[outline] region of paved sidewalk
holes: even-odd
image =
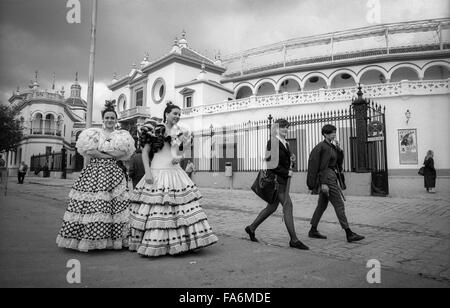
[[[350,244],[345,241],[345,234],[340,228],[331,205],[327,209],[319,226],[320,231],[328,236],[328,240],[315,240],[307,238],[310,217],[312,216],[317,200],[317,196],[298,194],[292,194],[296,230],[299,236],[311,249],[310,253],[319,256],[326,256],[365,265],[369,259],[378,259],[383,267],[436,280],[450,284],[450,199],[448,193],[439,193],[434,195],[424,194],[400,198],[364,197],[347,197],[346,210],[352,229],[367,237],[363,242]],[[201,189],[204,196],[202,203],[207,212],[211,225],[219,235],[248,240],[243,228],[251,222],[265,205],[252,191],[205,189]],[[65,208],[65,201],[73,180],[30,178],[25,185],[10,184],[10,194],[20,193],[39,196],[56,200],[60,203],[61,208]],[[257,232],[257,236],[266,246],[287,247],[289,239],[284,225],[280,206],[276,214],[261,225]]]

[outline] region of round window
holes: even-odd
[[[119,112],[121,112],[126,110],[126,97],[123,95],[121,95],[118,100],[118,106]]]
[[[159,103],[163,101],[165,95],[166,89],[165,83],[164,79],[160,78],[156,79],[153,85],[152,92],[152,96],[153,100],[155,103]]]

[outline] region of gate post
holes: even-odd
[[[352,106],[354,113],[355,118],[356,140],[356,172],[368,172],[367,165],[367,114],[368,102],[362,97],[363,95],[361,85],[359,85],[357,94],[358,98],[352,101]]]
[[[269,133],[269,138],[273,137],[271,136],[272,126],[272,122],[273,118],[271,114],[269,114],[268,119],[268,125],[267,125]]]
[[[61,163],[62,179],[66,179],[67,173],[67,168],[66,163],[67,159],[66,154],[67,156],[67,151],[65,147],[63,145],[61,152],[62,157],[61,158]]]

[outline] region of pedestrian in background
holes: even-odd
[[[20,164],[18,171],[18,182],[19,184],[23,184],[24,183],[24,179],[28,170],[28,167],[24,161],[23,160]]]
[[[142,149],[138,148],[135,153],[132,157],[129,164],[129,177],[131,178],[133,185],[133,190],[139,182],[144,176],[145,174],[145,170],[142,158]]]
[[[434,166],[434,152],[431,150],[429,150],[424,160],[424,185],[428,193],[435,193],[436,176],[436,170]]]
[[[188,162],[186,166],[185,171],[189,177],[190,178],[192,179],[192,174],[196,172],[195,166],[191,160],[188,160]]]

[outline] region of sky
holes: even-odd
[[[450,17],[450,1],[446,0],[161,0],[98,0],[98,14],[94,96],[94,120],[100,120],[100,110],[109,95],[107,87],[115,71],[120,76],[128,74],[134,62],[138,64],[142,61],[145,52],[149,52],[151,61],[169,52],[176,36],[180,37],[182,30],[186,31],[190,47],[211,57],[219,50],[224,55],[288,39],[363,27],[373,25],[367,15],[372,5],[379,3],[380,13],[378,23],[388,23]],[[56,76],[56,88],[64,87],[68,96],[75,72],[79,72],[79,80],[82,87],[82,95],[86,100],[89,60],[90,33],[92,0],[79,0],[81,11],[81,23],[68,24],[66,17],[70,9],[66,7],[68,0],[0,0],[0,103],[6,103],[17,86],[24,90],[34,77],[34,71],[39,70],[39,82],[42,89],[50,89],[54,72]]]

